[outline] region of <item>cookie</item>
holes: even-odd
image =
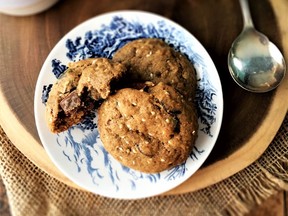
[[[98,58],[93,60],[91,67],[86,67],[83,71],[77,87],[77,91],[81,94],[87,89],[91,98],[95,100],[106,99],[111,92],[111,86],[117,82],[123,75],[126,71],[126,67],[118,62],[114,62],[106,58]]]
[[[149,38],[145,39],[139,39],[128,43],[114,53],[113,60],[122,63],[127,67],[129,78],[135,81],[151,81],[155,83],[163,82],[164,83],[170,85],[182,94],[187,101],[192,101],[195,95],[197,79],[196,78],[196,74],[193,66],[189,60],[184,55],[179,52],[177,52],[166,43],[160,39]]]
[[[117,160],[124,165],[133,169],[148,173],[157,173],[175,166],[182,163],[187,159],[191,152],[197,136],[198,125],[196,112],[193,106],[188,105],[181,95],[172,87],[161,82],[155,86],[147,85],[144,89],[140,90],[129,88],[121,89],[114,95],[109,96],[100,107],[98,111],[98,127],[101,139],[106,150]]]
[[[122,76],[126,69],[118,63],[113,63],[111,60],[99,58],[100,59],[88,59],[70,63],[69,67],[52,87],[46,104],[46,121],[51,132],[56,133],[62,132],[81,121],[85,115],[93,109],[99,100],[107,98],[107,97],[111,91],[111,82],[116,80]],[[93,86],[96,82],[98,86]],[[111,70],[115,70],[112,73]]]

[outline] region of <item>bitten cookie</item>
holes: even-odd
[[[164,83],[170,85],[182,94],[187,101],[193,100],[195,95],[197,79],[195,71],[193,66],[185,56],[178,52],[177,52],[166,43],[159,39],[147,38],[149,39],[139,39],[128,43],[118,50],[113,56],[113,60],[123,63],[127,67],[129,78],[138,81],[151,81],[155,83],[163,82]]]
[[[94,59],[88,59],[70,63],[69,67],[59,79],[52,87],[46,105],[46,119],[49,129],[54,133],[58,133],[66,130],[75,124],[79,123],[87,113],[91,111],[100,99],[104,99],[107,98],[111,91],[111,82],[121,77],[126,70],[124,66],[119,63],[115,63],[108,59],[96,58]]]
[[[128,88],[119,90],[116,94],[108,97],[98,110],[98,127],[101,139],[106,150],[116,159],[121,163],[126,166],[143,172],[150,173],[160,172],[167,169],[182,163],[186,160],[191,152],[197,136],[198,124],[195,110],[193,106],[188,105],[180,94],[173,87],[160,83],[152,87],[146,86],[144,90],[140,90]]]

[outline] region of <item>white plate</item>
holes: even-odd
[[[24,16],[39,13],[49,8],[55,4],[58,0],[8,0],[0,0],[0,13],[17,16]]]
[[[101,15],[86,21],[73,29],[58,42],[47,58],[40,72],[37,83],[35,95],[35,116],[38,132],[44,147],[54,163],[69,179],[85,189],[94,193],[109,197],[127,199],[143,198],[160,194],[175,187],[183,182],[199,169],[210,153],[216,141],[221,126],[223,111],[223,101],[221,83],[216,69],[207,52],[194,36],[177,24],[163,17],[150,13],[138,11],[119,11]],[[146,174],[124,167],[115,160],[104,149],[97,130],[97,116],[96,112],[77,125],[65,132],[57,134],[52,134],[47,127],[45,120],[45,103],[52,85],[56,81],[58,76],[65,71],[67,63],[90,57],[112,57],[114,52],[126,43],[135,39],[148,37],[161,38],[188,57],[196,69],[198,78],[196,102],[199,115],[199,135],[192,153],[185,163],[174,168],[155,174]]]

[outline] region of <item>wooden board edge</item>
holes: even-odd
[[[26,157],[36,166],[49,175],[62,182],[68,185],[77,188],[81,188],[75,184],[62,174],[58,168],[57,168],[49,157],[42,145],[37,141],[34,138],[26,129],[23,125],[21,125],[12,110],[8,105],[7,101],[0,90],[0,99],[1,103],[0,114],[0,124],[4,131],[7,135],[11,141],[20,152]],[[30,142],[31,148],[27,148],[27,142]],[[8,120],[6,116],[9,116],[9,122]],[[18,135],[21,131],[21,136]]]
[[[199,170],[186,181],[182,184],[175,188],[165,193],[166,194],[179,194],[183,193],[192,192],[201,189],[219,182],[229,177],[242,170],[251,164],[259,158],[267,148],[277,133],[285,117],[287,111],[288,105],[288,101],[283,100],[283,96],[288,95],[288,88],[285,89],[285,91],[279,90],[278,94],[276,94],[279,99],[275,99],[271,107],[271,112],[268,114],[263,122],[265,122],[255,133],[248,141],[245,145],[235,152],[226,158]],[[283,103],[283,107],[279,107],[279,102]],[[274,113],[280,113],[276,118]],[[284,82],[288,85],[288,79]],[[267,128],[267,130],[263,130],[263,128]],[[261,143],[261,146],[258,144]],[[241,158],[241,161],[238,159]]]

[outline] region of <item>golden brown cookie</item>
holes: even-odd
[[[196,74],[193,66],[189,60],[184,55],[179,52],[177,52],[166,43],[159,39],[150,38],[146,39],[139,39],[128,43],[117,51],[113,56],[113,60],[123,63],[127,68],[129,76],[132,80],[139,82],[140,81],[151,81],[155,83],[163,82],[164,83],[172,86],[183,95],[186,100],[190,101],[194,99],[196,88]]]
[[[107,98],[111,91],[111,83],[121,77],[126,70],[124,66],[120,65],[120,63],[113,63],[111,60],[99,58],[88,59],[70,63],[69,67],[59,79],[52,87],[46,105],[46,119],[49,129],[54,133],[58,133],[66,130],[75,124],[79,123],[87,113],[91,111],[99,100]]]
[[[107,100],[101,105],[98,111],[98,127],[101,139],[106,150],[116,159],[125,166],[147,173],[153,173],[162,171],[182,163],[186,160],[191,152],[197,136],[198,125],[196,112],[193,106],[188,105],[181,95],[172,87],[161,83],[160,83],[155,86],[146,86],[144,90],[140,90],[128,88],[119,90],[115,95],[109,96]]]
[[[103,99],[107,98],[111,91],[111,86],[113,86],[113,82],[118,81],[123,75],[126,71],[126,67],[118,62],[114,62],[106,58],[97,58],[93,60],[91,67],[86,67],[83,71],[77,87],[77,92],[82,93],[87,89],[91,98],[95,100]]]

